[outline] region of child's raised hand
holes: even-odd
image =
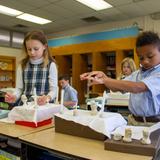
[[[83,80],[88,80],[90,86],[96,84],[104,84],[104,82],[107,77],[102,71],[93,71],[91,72],[85,73],[81,75],[80,74],[80,79]]]
[[[88,80],[89,74],[92,72],[86,72],[88,73],[84,73],[80,75],[80,79],[83,80]]]

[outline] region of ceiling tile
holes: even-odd
[[[0,3],[2,5],[15,9],[19,10],[23,12],[26,12],[33,9],[35,8],[31,5],[27,5],[22,2],[19,3],[18,1],[8,0],[1,0]],[[16,2],[18,3],[15,3]]]
[[[12,17],[0,14],[0,22],[1,20],[0,28],[4,28],[21,32],[24,32],[35,29],[43,29],[46,33],[57,32],[62,32],[60,31],[85,26],[91,26],[102,23],[116,21],[125,20],[130,18],[141,17],[139,16],[149,15],[155,12],[160,12],[160,0],[142,0],[138,2],[133,2],[133,0],[104,0],[114,6],[111,8],[99,11],[96,11],[74,0],[0,0],[0,4],[28,13],[48,19],[54,22],[44,25],[40,25],[22,20]],[[82,18],[91,17],[93,16],[98,18],[102,20],[92,23],[88,23],[82,20]],[[21,27],[14,27],[14,26],[24,25],[28,27],[25,28]]]
[[[137,4],[138,6],[142,8],[142,13],[144,8],[147,12],[147,14],[156,12],[160,12],[160,0],[144,0],[146,1],[141,1],[138,3]]]
[[[37,8],[42,7],[46,5],[50,5],[48,4],[52,3],[45,0],[16,0],[19,4],[23,3],[24,4],[27,6],[31,6]]]
[[[135,17],[142,16],[147,14],[147,10],[145,8],[141,7],[135,3],[131,3],[133,4],[129,4],[117,7],[118,10],[125,14],[129,17]]]
[[[77,15],[71,11],[64,8],[56,5],[55,4],[51,4],[48,6],[43,7],[43,10],[47,11],[53,14],[57,14],[56,15],[61,17],[58,18],[65,17],[63,18],[72,16],[74,15],[75,16]]]
[[[70,1],[64,0],[62,0],[58,2],[55,4],[61,7],[74,12],[74,13],[81,14],[89,14],[94,12],[96,11],[92,9],[84,5],[83,5],[80,3],[74,0],[68,0]]]

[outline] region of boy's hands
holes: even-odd
[[[104,84],[105,83],[105,79],[109,78],[101,71],[94,71],[92,72],[84,73],[80,75],[80,79],[83,80],[88,80],[90,86],[96,84]]]

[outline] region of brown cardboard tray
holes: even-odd
[[[160,142],[160,129],[157,130],[150,134],[151,142],[151,144],[147,145],[141,143],[141,141],[137,140],[131,140],[133,141],[129,143],[121,141],[116,141],[112,139],[109,139],[105,140],[104,145],[105,150],[117,151],[120,152],[136,154],[149,156],[153,156],[156,155],[157,152],[159,148]]]
[[[71,135],[76,136],[87,138],[93,139],[100,140],[104,141],[106,138],[106,136],[93,130],[87,126],[84,126],[80,124],[76,123],[75,122],[66,120],[59,117],[55,116],[55,131],[58,132]]]

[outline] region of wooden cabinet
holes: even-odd
[[[15,74],[16,70],[15,72],[16,66],[16,58],[14,57],[4,56],[0,56],[0,88],[13,87],[15,87],[15,78],[16,72]]]
[[[58,73],[59,75],[64,74],[69,74],[71,77],[72,81],[72,85],[78,92],[79,104],[85,103],[85,96],[88,91],[87,82],[85,81],[81,81],[80,78],[80,74],[91,71],[98,70],[105,72],[106,74],[110,74],[111,78],[115,78],[120,74],[121,66],[120,68],[121,62],[125,57],[132,57],[135,61],[135,62],[138,68],[139,64],[139,63],[135,50],[135,43],[136,37],[131,37],[133,38],[126,38],[110,40],[100,41],[89,43],[78,44],[72,45],[68,45],[60,47],[52,47],[51,49],[52,53],[55,58],[58,65]],[[106,89],[104,85],[95,85],[90,88],[93,93],[102,93]]]
[[[54,57],[56,61],[57,66],[59,73],[59,75],[64,74],[70,75],[71,77],[72,62],[72,56],[70,55],[62,55],[58,56],[59,55],[55,56]]]
[[[73,86],[78,92],[78,96],[79,102],[83,102],[84,100],[84,95],[86,94],[87,90],[87,82],[85,81],[80,81],[80,74],[93,70],[89,67],[91,67],[91,63],[89,66],[88,59],[88,58],[90,54],[74,54],[72,55],[58,55],[54,56],[55,59],[57,64],[58,70],[58,75],[69,75],[70,77],[70,82],[71,86]]]

